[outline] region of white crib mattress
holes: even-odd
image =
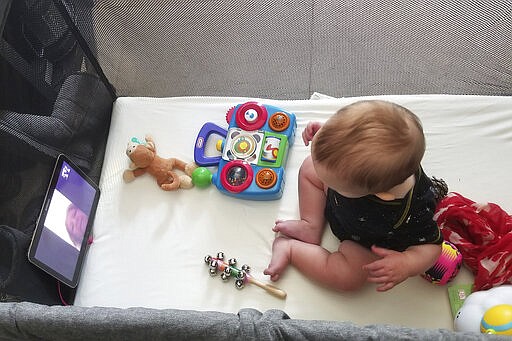
[[[100,186],[102,192],[93,230],[94,241],[90,248],[74,305],[86,306],[172,308],[189,310],[235,312],[243,308],[254,308],[259,310],[280,309],[296,319],[352,321],[361,325],[379,323],[416,327],[454,329],[446,286],[436,286],[419,277],[409,279],[388,292],[378,293],[372,283],[355,293],[338,293],[321,287],[290,267],[275,285],[287,292],[287,298],[282,301],[253,284],[237,291],[232,279],[224,283],[219,276],[211,278],[203,257],[223,251],[227,258],[237,258],[238,265],[249,264],[254,278],[270,284],[270,280],[262,274],[270,259],[272,242],[275,236],[272,230],[276,218],[293,219],[298,218],[297,180],[298,170],[309,149],[303,145],[299,135],[309,120],[325,120],[342,106],[362,98],[321,99],[288,101],[256,99],[262,103],[277,106],[297,115],[297,139],[291,148],[286,169],[286,181],[282,199],[270,201],[248,201],[224,195],[213,186],[168,192],[159,189],[153,177],[145,175],[128,184],[123,182],[122,174],[130,162],[124,152],[131,136],[143,139],[147,133],[153,136],[160,156],[192,161],[196,136],[203,124],[210,121],[226,128],[225,113],[231,106],[253,99],[208,97],[157,98],[120,98],[115,102]],[[495,202],[508,212],[512,210],[512,189],[508,180],[512,164],[510,153],[512,146],[512,97],[498,97],[435,95],[366,97],[394,101],[409,108],[422,119],[427,140],[427,151],[422,165],[428,175],[445,178],[451,189],[477,202]],[[323,247],[335,251],[339,243],[327,227],[323,239]],[[464,267],[452,283],[472,283],[473,277]]]

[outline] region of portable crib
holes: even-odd
[[[479,333],[453,331],[446,290],[415,278],[386,294],[377,294],[371,286],[357,294],[337,294],[316,286],[291,268],[278,286],[289,292],[286,301],[279,301],[253,286],[238,292],[217,279],[210,279],[201,256],[221,251],[253,266],[254,275],[265,281],[261,271],[270,258],[273,219],[297,216],[297,171],[308,150],[298,140],[290,150],[283,199],[270,202],[252,202],[224,196],[212,188],[166,193],[158,189],[149,177],[132,184],[122,184],[121,174],[128,162],[123,150],[132,135],[154,134],[161,155],[193,160],[193,145],[198,129],[206,120],[225,125],[224,114],[232,105],[251,100],[278,106],[298,115],[298,132],[310,120],[324,120],[341,106],[361,98],[381,98],[401,103],[419,114],[424,123],[428,144],[424,167],[432,174],[446,179],[450,188],[478,201],[495,201],[505,209],[512,209],[512,191],[507,181],[512,162],[507,158],[512,144],[512,33],[512,5],[509,0],[418,1],[250,1],[198,0],[190,1],[74,0],[1,0],[0,5],[0,273],[0,339],[123,339],[434,339],[467,340],[488,339]],[[93,232],[94,238],[78,290],[59,289],[54,279],[33,267],[25,257],[56,156],[65,152],[101,186],[102,196]],[[328,248],[337,248],[337,242],[327,229],[322,243]],[[471,273],[465,268],[454,282],[472,282]]]

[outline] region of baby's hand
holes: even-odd
[[[378,284],[377,291],[387,291],[405,280],[409,277],[409,269],[406,256],[401,252],[396,251],[375,246],[372,246],[371,251],[378,256],[382,258],[364,266],[363,269],[368,271],[368,281],[374,283]]]
[[[322,123],[318,122],[309,122],[306,127],[303,131],[302,134],[302,138],[304,142],[304,143],[308,147],[310,140],[311,142],[314,136],[322,126]]]

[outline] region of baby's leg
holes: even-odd
[[[268,266],[264,271],[264,275],[270,275],[270,279],[273,281],[277,281],[280,277],[280,276],[288,266],[290,264],[291,248],[291,239],[287,237],[278,237],[273,241],[272,251],[272,255],[271,260]]]
[[[296,239],[309,243],[320,245],[322,228],[318,228],[313,226],[305,220],[276,220],[275,225],[272,231],[279,232],[288,237]]]
[[[308,243],[318,244],[320,243],[325,223],[324,213],[326,197],[323,184],[318,177],[316,173],[310,156],[302,163],[299,173],[299,202],[300,220],[277,220],[275,225],[272,231],[279,232],[285,235]]]
[[[270,263],[263,273],[271,276],[271,280],[275,281],[279,279],[281,275],[290,263],[294,266],[307,277],[327,287],[340,291],[347,291],[356,290],[362,287],[366,281],[367,277],[367,272],[362,269],[362,266],[371,262],[378,258],[369,251],[356,243],[349,241],[345,241],[341,243],[338,251],[332,253],[320,246],[302,242],[298,240],[280,237],[275,240],[273,247],[273,255]]]

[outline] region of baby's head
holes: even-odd
[[[419,169],[425,150],[425,140],[421,123],[418,117],[406,108],[390,102],[372,100],[357,102],[342,108],[326,122],[314,137],[312,147],[312,158],[319,176],[328,186],[337,185],[333,188],[343,194],[354,197],[385,192],[402,183]]]

